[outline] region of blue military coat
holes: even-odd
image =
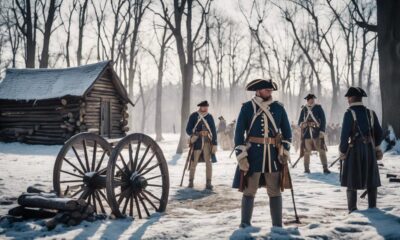
[[[313,122],[317,121],[317,124],[320,126],[317,128],[307,127],[304,132],[304,136],[302,136],[306,139],[314,138],[318,138],[320,133],[320,131],[325,132],[326,124],[326,120],[324,112],[320,104],[314,104],[314,105],[310,107],[310,108],[306,106],[302,106],[302,109],[299,117],[298,124],[300,126],[302,122],[306,122],[308,121]],[[311,117],[314,116],[315,120]],[[312,112],[312,115],[311,114],[310,112]]]
[[[274,172],[281,171],[281,165],[278,159],[278,152],[274,145],[249,143],[246,142],[245,134],[248,130],[248,136],[257,137],[265,137],[265,124],[267,124],[268,132],[268,137],[276,137],[277,131],[281,132],[285,141],[284,146],[285,150],[289,150],[291,138],[292,138],[291,129],[287,114],[282,104],[277,101],[272,102],[269,106],[269,109],[278,129],[275,130],[270,120],[266,121],[267,115],[263,112],[256,117],[251,128],[249,130],[254,114],[259,111],[259,106],[255,105],[251,100],[242,105],[242,107],[238,117],[235,133],[235,137],[236,155],[242,154],[242,150],[237,147],[249,144],[249,148],[247,150],[249,165],[249,170],[246,176],[249,176],[255,172]],[[237,167],[233,183],[233,188],[239,188],[240,182],[240,171]]]
[[[377,187],[381,185],[375,151],[375,147],[381,144],[383,137],[383,132],[380,124],[375,112],[371,111],[360,103],[356,103],[347,110],[344,115],[340,140],[339,150],[343,153],[348,153],[343,165],[341,180],[341,185],[353,189],[363,189]],[[372,136],[374,141],[365,141],[365,139],[371,138]],[[353,138],[352,147],[348,142]],[[354,120],[353,113],[357,121],[353,126]]]
[[[197,133],[201,131],[211,131],[211,144],[213,145],[217,145],[217,136],[215,124],[214,120],[211,114],[208,113],[208,114],[203,117],[207,122],[209,126],[210,130],[208,130],[205,123],[201,120],[200,119],[199,114],[198,112],[194,112],[190,115],[186,128],[186,133],[190,136]],[[195,143],[193,145],[194,150],[201,150],[203,145],[204,138],[200,137],[199,137]]]

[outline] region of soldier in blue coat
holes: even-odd
[[[273,226],[282,226],[282,201],[280,185],[281,183],[281,172],[283,164],[287,164],[291,139],[291,129],[286,111],[283,105],[279,102],[272,99],[272,92],[277,90],[277,85],[271,80],[256,79],[252,81],[246,86],[246,90],[251,91],[255,91],[255,96],[249,101],[243,104],[238,118],[235,133],[235,150],[238,164],[233,183],[233,187],[243,191],[241,214],[241,222],[240,227],[244,228],[251,225],[251,220],[256,192],[260,186],[266,186],[269,199],[271,217]]]
[[[367,189],[368,193],[368,208],[376,208],[377,188],[381,185],[377,160],[382,159],[383,155],[380,146],[383,136],[383,132],[378,119],[374,111],[365,107],[362,102],[362,98],[367,96],[364,90],[358,87],[350,87],[346,95],[350,108],[345,112],[343,121],[339,147],[340,153],[340,159],[344,162],[341,174],[341,186],[347,187],[347,193],[348,209],[350,213],[357,209],[357,190]]]
[[[326,121],[324,111],[321,105],[315,103],[315,99],[318,98],[313,94],[309,94],[304,98],[307,102],[307,105],[303,106],[299,117],[298,124],[301,129],[301,149],[304,153],[304,165],[305,173],[310,173],[310,156],[312,151],[318,151],[319,155],[323,167],[323,171],[326,175],[330,173],[327,163],[326,149],[325,140],[324,141],[325,135]]]
[[[190,168],[189,183],[188,187],[193,189],[193,184],[196,168],[198,162],[206,162],[206,189],[212,189],[213,187],[211,183],[212,177],[212,170],[211,157],[216,153],[217,149],[217,134],[214,120],[212,115],[208,113],[208,109],[209,105],[207,101],[203,101],[198,104],[199,110],[191,114],[188,121],[186,129],[186,133],[190,136],[190,145],[193,149],[193,153],[191,157]]]

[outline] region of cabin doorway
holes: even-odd
[[[100,135],[106,137],[111,137],[111,104],[110,99],[102,99],[101,102],[101,114]]]

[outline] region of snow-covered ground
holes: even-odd
[[[301,223],[297,225],[292,224],[279,228],[271,228],[271,223],[268,206],[268,199],[265,189],[259,189],[256,199],[253,221],[253,227],[244,230],[238,229],[240,218],[240,205],[241,193],[230,187],[237,161],[229,157],[230,151],[221,151],[217,152],[218,162],[213,165],[213,176],[214,191],[205,191],[205,164],[199,164],[194,189],[179,187],[180,178],[186,155],[176,155],[175,152],[178,139],[178,135],[165,135],[166,140],[159,143],[168,162],[170,177],[170,197],[166,213],[153,215],[147,219],[100,220],[92,223],[86,222],[74,227],[57,226],[54,230],[48,232],[41,221],[29,221],[10,224],[6,221],[0,222],[0,238],[23,239],[39,238],[64,239],[174,239],[188,238],[193,239],[248,239],[252,238],[295,239],[400,239],[400,183],[388,183],[386,173],[400,174],[400,156],[386,153],[384,157],[384,166],[380,169],[383,186],[378,191],[378,209],[366,210],[368,201],[359,199],[359,210],[349,215],[346,208],[345,189],[339,186],[337,166],[332,168],[333,173],[327,176],[321,173],[322,167],[316,155],[312,156],[311,174],[307,175],[303,174],[302,163],[292,170],[292,177],[294,182],[296,202]],[[30,185],[35,185],[50,190],[52,186],[52,175],[54,160],[61,146],[35,146],[16,143],[0,143],[0,215],[5,215],[10,208],[16,204],[16,197]],[[292,221],[294,216],[290,192],[286,190],[283,194],[284,202],[284,221]],[[328,161],[333,161],[337,155],[337,147],[330,147],[328,153]],[[297,158],[297,154],[292,151],[292,160]]]

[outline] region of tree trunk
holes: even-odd
[[[49,57],[49,50],[50,40],[52,29],[52,27],[54,20],[56,9],[56,0],[51,0],[50,3],[47,19],[45,25],[45,29],[43,39],[43,47],[41,55],[40,63],[39,67],[42,68],[46,68],[48,67]]]
[[[191,64],[186,64],[184,70],[184,77],[182,85],[182,95],[181,116],[181,125],[180,138],[177,150],[177,153],[182,153],[183,151],[183,147],[186,142],[186,125],[188,117],[190,113],[190,100],[191,86],[193,79],[193,65]]]
[[[377,11],[378,33],[378,45],[380,81],[380,86],[382,102],[382,125],[385,129],[390,125],[392,126],[395,132],[396,136],[400,136],[400,115],[398,111],[398,105],[400,101],[400,96],[399,92],[400,86],[400,68],[398,67],[400,64],[400,51],[398,46],[400,46],[400,15],[398,14],[400,11],[400,1],[394,0],[377,0]]]

